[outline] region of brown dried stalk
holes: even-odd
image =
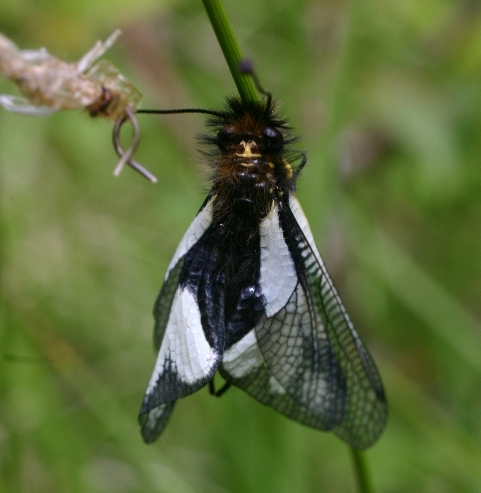
[[[125,164],[130,165],[151,181],[157,181],[155,177],[131,158],[137,147],[140,136],[138,124],[134,113],[141,99],[141,93],[109,62],[104,59],[93,65],[115,42],[122,32],[116,29],[105,42],[97,41],[93,48],[77,62],[66,62],[52,55],[44,48],[37,50],[21,50],[9,39],[0,33],[0,74],[13,81],[18,87],[22,96],[0,95],[0,104],[7,110],[28,115],[37,116],[48,115],[60,110],[83,108],[87,109],[91,116],[102,117],[116,121],[116,136],[115,149],[121,159],[114,172],[117,176]],[[127,120],[133,125],[134,136],[130,147],[126,151],[121,147],[118,136],[121,123]]]

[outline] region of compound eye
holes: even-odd
[[[217,132],[216,142],[220,150],[223,151],[229,150],[232,144],[235,143],[236,138],[235,131],[233,127],[226,127],[220,129],[218,133]]]
[[[278,151],[282,149],[284,145],[284,139],[282,133],[273,127],[265,127],[262,133],[264,148],[265,151],[273,150],[271,151]]]

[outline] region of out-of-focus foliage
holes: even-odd
[[[481,484],[481,95],[481,1],[473,1],[295,0],[225,1],[246,55],[254,59],[262,83],[283,101],[283,112],[303,139],[299,145],[308,151],[309,162],[298,182],[298,193],[328,266],[349,311],[380,367],[390,402],[390,420],[385,433],[368,454],[377,492],[476,492]],[[111,125],[74,111],[36,120],[0,111],[0,490],[10,493],[245,492],[346,492],[354,489],[348,448],[336,438],[292,423],[233,388],[220,400],[203,391],[179,402],[164,435],[153,447],[142,444],[135,418],[154,362],[151,309],[171,254],[203,200],[207,184],[193,136],[204,129],[201,115],[140,116],[143,136],[137,158],[161,179],[154,186],[127,168],[118,179],[111,176],[116,158],[110,142]],[[23,48],[47,47],[54,55],[73,61],[119,26],[125,33],[107,56],[145,94],[144,107],[218,107],[235,89],[200,2],[105,1],[0,1],[0,29]],[[15,92],[13,85],[0,80],[0,92]]]

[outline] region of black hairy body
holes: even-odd
[[[245,103],[235,98],[228,98],[225,110],[208,121],[208,127],[214,129],[215,136],[204,135],[200,139],[210,148],[205,152],[213,169],[211,179],[212,183],[210,196],[214,196],[212,226],[216,244],[211,246],[217,253],[217,285],[223,287],[225,293],[226,347],[230,347],[247,333],[250,328],[259,321],[263,308],[260,291],[255,287],[259,277],[260,262],[259,253],[259,226],[275,202],[281,209],[289,194],[295,190],[295,183],[298,172],[294,173],[291,163],[304,157],[303,153],[286,152],[286,147],[297,139],[289,137],[287,122],[276,115],[275,105],[270,99],[253,101]],[[290,162],[286,158],[286,154],[290,154]]]

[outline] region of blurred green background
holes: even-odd
[[[383,437],[367,453],[378,492],[480,492],[481,483],[481,1],[289,0],[225,2],[245,54],[254,59],[261,80],[283,103],[282,111],[301,138],[310,159],[298,182],[298,194],[326,262],[354,322],[378,363],[390,402],[390,419]],[[127,168],[118,179],[111,174],[116,162],[109,122],[91,119],[82,111],[61,112],[47,118],[31,118],[0,111],[0,273],[0,491],[9,493],[248,492],[355,492],[349,449],[335,436],[305,428],[262,406],[235,388],[217,400],[205,390],[179,402],[164,435],[152,446],[142,444],[136,417],[154,362],[151,310],[172,253],[203,200],[208,187],[203,159],[196,150],[195,135],[204,130],[202,115],[141,116],[142,142],[136,158],[161,179],[154,186]],[[235,88],[200,1],[109,0],[3,0],[0,4],[0,30],[23,48],[47,47],[54,55],[74,61],[118,26],[125,33],[107,56],[144,94],[143,107],[169,108],[190,107],[218,108]],[[0,93],[16,93],[14,84],[1,80]]]

